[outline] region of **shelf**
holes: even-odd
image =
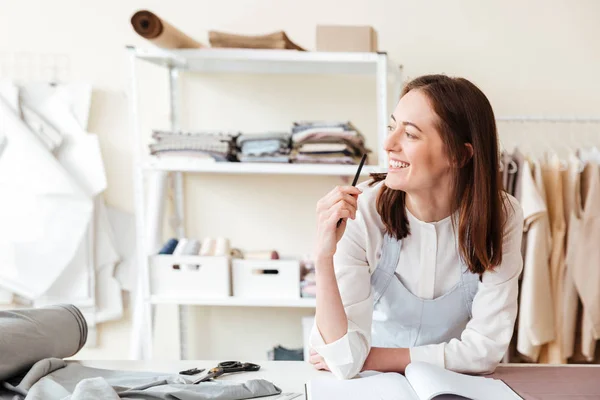
[[[286,299],[253,299],[232,297],[216,299],[182,298],[178,297],[176,298],[161,296],[151,296],[150,301],[154,304],[175,304],[188,305],[211,306],[224,306],[247,307],[273,307],[296,308],[316,308],[316,299],[312,298]]]
[[[386,53],[364,52],[327,52],[284,50],[256,49],[217,49],[213,48],[201,49],[175,49],[169,50],[157,48],[139,48],[128,46],[129,51],[137,58],[157,65],[196,72],[240,73],[283,74],[376,74],[378,63],[384,63],[392,73],[400,73],[401,66],[391,64]]]
[[[173,157],[171,158],[155,158],[143,165],[145,170],[168,171],[175,172],[218,173],[241,174],[272,174],[305,175],[344,176],[355,176],[358,165],[309,164],[255,163],[229,162],[216,162],[180,157]],[[385,172],[385,170],[376,165],[364,165],[360,175],[367,175],[372,172]]]

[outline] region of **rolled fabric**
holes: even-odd
[[[145,10],[139,10],[131,17],[131,23],[136,33],[148,40],[157,46],[163,48],[171,49],[184,48],[201,48],[205,46],[190,37],[160,18],[152,12]]]
[[[8,379],[26,370],[42,359],[51,358],[66,358],[74,355],[83,347],[87,339],[88,327],[82,314],[76,306],[64,304],[32,309],[27,309],[0,311],[0,381]]]

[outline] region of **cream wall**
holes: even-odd
[[[370,24],[378,30],[380,50],[387,50],[391,58],[403,66],[407,79],[430,72],[464,76],[477,83],[488,96],[498,115],[600,115],[600,24],[600,1],[498,1],[316,0],[125,1],[5,0],[0,2],[0,55],[18,52],[64,54],[69,58],[69,79],[88,81],[95,87],[89,131],[99,134],[108,177],[107,203],[125,210],[133,211],[131,162],[133,141],[129,124],[127,95],[129,67],[124,45],[148,45],[132,31],[128,20],[135,10],[145,8],[153,11],[204,43],[209,29],[255,34],[284,29],[293,41],[311,50],[315,47],[315,24]],[[251,132],[288,128],[292,121],[301,119],[351,119],[365,133],[371,147],[375,146],[375,94],[372,81],[364,78],[333,77],[229,76],[216,74],[209,76],[187,76],[183,78],[184,128],[238,129]],[[285,255],[303,255],[313,248],[314,203],[341,179],[333,177],[198,175],[186,179],[186,222],[190,237],[228,236],[236,247],[248,249],[276,248]],[[192,358],[264,358],[267,349],[277,344],[292,347],[301,346],[300,318],[311,310],[204,308],[193,314]],[[508,148],[517,144],[531,152],[540,153],[546,143],[564,153],[567,141],[599,144],[600,129],[552,125],[533,127],[503,123],[499,125],[502,144]],[[142,130],[168,126],[166,75],[161,69],[140,65]],[[127,358],[129,319],[106,325],[101,331],[100,348],[82,351],[81,358]],[[177,343],[174,331],[174,307],[159,307],[157,357],[175,358]]]

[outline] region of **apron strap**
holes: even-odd
[[[373,292],[373,297],[374,303],[377,303],[387,289],[391,281],[395,277],[395,273],[399,260],[402,240],[397,240],[385,233],[381,252],[381,256],[376,269],[371,276],[371,285]]]

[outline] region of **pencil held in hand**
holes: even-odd
[[[361,172],[363,166],[367,156],[366,154],[363,154],[356,173],[353,180],[352,185],[354,187],[355,187]],[[337,223],[336,227],[339,228],[343,221],[343,218],[340,218]]]

